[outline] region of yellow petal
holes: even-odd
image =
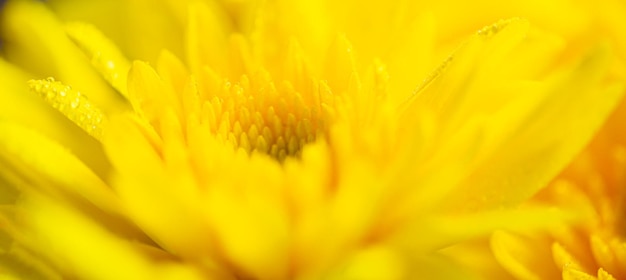
[[[597,278],[593,276],[575,269],[567,267],[566,266],[563,270],[562,277],[563,280],[597,280]]]
[[[0,277],[5,277],[8,279],[51,279],[58,280],[63,279],[59,272],[52,268],[48,262],[41,260],[41,256],[36,256],[31,253],[17,244],[13,243],[5,252],[0,251]],[[0,248],[4,248],[4,246],[0,246]]]
[[[472,2],[446,1],[427,3],[426,5],[438,18],[439,31],[445,39],[453,41],[463,34],[483,25],[504,18],[516,16],[526,18],[538,25],[549,29],[554,32],[563,36],[573,37],[583,31],[587,31],[586,27],[590,25],[590,17],[589,10],[582,7],[579,2],[574,2],[561,0],[553,1],[547,3],[540,0],[535,0],[511,3],[509,2],[496,2],[489,0],[481,0]],[[562,11],[557,15],[550,12],[556,10]],[[473,11],[471,14],[466,11]]]
[[[168,105],[174,108],[174,111],[180,113],[179,117],[182,124],[200,113],[200,99],[197,81],[194,76],[190,77],[186,66],[178,58],[168,51],[164,50],[159,56],[156,68],[159,75],[163,80],[168,89],[169,94],[171,94],[170,101]]]
[[[251,188],[246,188],[243,197],[238,187],[245,187],[245,181],[231,185],[220,184],[212,186],[206,202],[208,212],[207,217],[211,221],[216,238],[220,241],[219,246],[223,249],[227,259],[247,274],[254,275],[267,279],[279,279],[288,276],[289,250],[289,230],[287,222],[287,217],[279,197],[272,193],[268,193],[261,189],[256,191]],[[261,174],[248,174],[248,179],[257,182],[262,182],[272,188],[275,183]],[[274,172],[268,172],[272,177]]]
[[[431,250],[441,248],[455,243],[485,235],[497,230],[524,231],[559,228],[566,224],[574,222],[579,218],[574,214],[547,207],[531,207],[519,209],[483,211],[479,213],[471,213],[455,215],[446,215],[426,217],[416,216],[404,230],[397,234],[398,241],[417,250]],[[429,237],[419,241],[412,240],[411,236],[428,235]]]
[[[123,100],[100,76],[92,67],[89,62],[84,56],[76,55],[81,52],[67,36],[63,27],[53,13],[47,9],[44,3],[30,0],[26,1],[11,1],[3,6],[2,33],[7,43],[2,46],[7,60],[14,62],[42,78],[46,78],[52,76],[69,84],[79,90],[88,94],[91,100],[106,112],[116,112],[123,108]]]
[[[346,265],[345,269],[340,275],[339,279],[355,279],[370,280],[381,279],[396,280],[406,279],[408,267],[405,267],[408,265],[402,257],[397,254],[399,253],[385,247],[380,247],[368,248],[354,254],[354,255]]]
[[[425,12],[424,15],[417,16],[414,22],[410,23],[406,32],[400,36],[399,42],[392,49],[388,64],[388,67],[391,79],[389,93],[392,104],[399,104],[407,98],[408,94],[412,92],[422,79],[427,76],[437,65],[441,61],[446,58],[435,52],[435,37],[436,33],[435,20],[432,14]]]
[[[163,154],[156,150],[139,125],[127,118],[113,119],[111,129],[104,139],[104,145],[113,165],[119,173],[114,178],[114,185],[122,205],[128,210],[128,215],[157,243],[173,254],[186,257],[195,257],[205,252],[211,252],[211,240],[204,238],[209,231],[199,209],[198,192],[188,166],[167,165],[163,163],[162,155],[175,163],[185,162],[186,154],[180,154],[179,148],[181,144],[174,141],[164,148]],[[170,111],[168,120],[162,122],[163,130],[169,141],[181,136],[179,125]],[[168,173],[185,169],[184,173]],[[132,158],[127,156],[133,154]]]
[[[554,243],[552,246],[552,254],[555,262],[558,266],[563,268],[563,273],[566,270],[575,270],[579,271],[584,269],[575,257],[562,245],[558,243]]]
[[[0,83],[4,89],[0,91],[0,95],[4,102],[0,102],[0,119],[10,120],[37,131],[55,141],[61,143],[70,150],[100,176],[104,176],[108,171],[110,166],[105,157],[99,143],[87,134],[81,129],[51,107],[38,96],[28,90],[27,82],[31,78],[14,66],[7,63],[4,59],[0,58]]]
[[[201,2],[196,2],[188,6],[188,20],[185,37],[187,62],[193,73],[200,73],[203,66],[209,66],[220,74],[227,74],[229,70],[228,60],[227,62],[228,53],[227,49],[228,43],[227,39],[231,28],[228,23],[227,17],[218,6],[212,0],[211,3]]]
[[[439,108],[439,117],[445,125],[443,137],[450,138],[450,144],[442,143],[444,152],[440,157],[441,162],[432,166],[449,165],[460,161],[462,173],[458,175],[464,182],[457,191],[446,192],[446,187],[438,188],[442,195],[451,195],[444,205],[459,209],[474,209],[513,205],[531,196],[557,174],[589,140],[619,101],[623,93],[619,86],[604,83],[610,60],[610,51],[605,47],[597,47],[570,73],[548,79],[545,84],[527,83],[513,83],[514,88],[508,88],[510,96],[495,96],[499,91],[481,87],[488,85],[487,81],[481,86],[481,74],[488,78],[494,71],[485,71],[522,40],[527,24],[519,20],[509,20],[486,28],[466,44],[453,57],[452,62],[436,76],[434,82],[418,93],[415,98]],[[481,63],[470,58],[463,58],[462,54],[496,59],[487,61],[483,72],[472,68]],[[446,151],[458,151],[474,151],[462,157],[451,154],[444,156]],[[447,78],[454,74],[467,79],[457,78],[453,81]]]
[[[591,250],[594,257],[600,267],[609,271],[617,271],[620,265],[617,260],[611,248],[608,243],[599,236],[593,233],[590,237]]]
[[[528,245],[529,241],[521,236],[516,235],[501,231],[496,231],[491,238],[491,247],[495,256],[502,265],[513,275],[518,279],[524,279],[528,280],[535,279],[555,279],[559,276],[557,271],[551,266],[552,259],[549,252],[541,252]],[[546,275],[546,270],[553,274]]]
[[[159,127],[158,121],[159,116],[168,109],[174,110],[177,116],[181,116],[181,111],[180,102],[172,89],[165,86],[164,82],[154,69],[144,62],[135,61],[130,71],[128,79],[128,89],[130,101],[137,113],[151,123],[155,128]]]
[[[427,184],[422,188],[429,194],[422,196],[420,204],[427,208],[431,205],[440,203],[443,196],[461,196],[454,191],[458,186],[475,167],[475,161],[482,156],[489,155],[491,151],[483,151],[479,149],[487,133],[499,136],[515,130],[492,129],[483,127],[488,114],[508,103],[517,104],[511,100],[514,94],[506,95],[485,87],[492,80],[488,75],[498,75],[496,72],[483,68],[483,60],[488,61],[488,65],[496,63],[499,57],[503,56],[521,42],[528,28],[528,22],[517,19],[511,19],[489,26],[479,35],[474,36],[447,59],[419,86],[417,90],[401,107],[401,117],[399,122],[415,123],[415,114],[421,114],[425,108],[434,115],[437,126],[436,135],[438,142],[435,152],[425,151],[429,156],[424,159],[422,169],[407,174],[418,174],[420,184]],[[516,89],[513,93],[524,93],[523,84],[515,84]],[[465,201],[455,201],[456,205],[465,205]],[[524,109],[531,110],[526,106],[519,106]],[[512,116],[505,116],[508,122]],[[521,119],[523,116],[513,115]],[[498,117],[491,116],[490,120]]]
[[[310,0],[296,1],[278,0],[280,1],[263,1],[256,3],[243,3],[242,6],[248,5],[248,10],[252,10],[251,16],[247,19],[246,14],[237,17],[237,21],[245,21],[247,25],[240,25],[244,31],[248,34],[253,45],[253,52],[256,58],[260,59],[268,71],[274,75],[280,72],[277,61],[282,61],[291,46],[291,41],[297,40],[309,59],[313,61],[323,61],[326,50],[331,43],[334,35],[330,21],[327,17],[327,8],[323,1]],[[312,72],[320,74],[322,70],[322,63],[310,63]]]
[[[350,81],[357,72],[353,51],[351,44],[345,36],[346,35],[339,35],[335,40],[329,49],[328,54],[326,58],[325,71],[323,72],[326,79],[328,79],[328,84],[335,94],[343,95],[348,89]]]
[[[104,113],[80,92],[60,82],[56,81],[52,78],[42,80],[30,80],[28,83],[29,88],[43,99],[90,135],[100,141],[107,119]]]
[[[602,268],[601,267],[598,271],[598,280],[616,280],[612,275],[607,272]]]
[[[0,157],[5,168],[11,165],[11,169],[4,169],[2,173],[9,172],[14,172],[29,182],[39,182],[31,185],[41,191],[55,193],[60,191],[73,196],[81,197],[110,213],[120,213],[121,209],[115,196],[109,187],[81,161],[57,143],[51,141],[36,132],[24,127],[4,121],[0,123],[0,131],[4,131],[0,136]]]
[[[83,51],[87,56],[91,58],[91,63],[101,76],[123,96],[127,98],[127,77],[130,67],[130,63],[113,42],[112,42],[98,30],[94,27],[88,24],[74,22],[76,23],[67,24],[65,29],[68,35]]]
[[[606,48],[598,48],[567,77],[559,81],[545,93],[547,98],[539,103],[530,106],[531,110],[521,114],[522,118],[515,120],[521,116],[510,116],[516,110],[512,108],[505,108],[491,119],[492,123],[487,129],[496,133],[503,133],[517,125],[517,129],[497,148],[490,153],[492,157],[481,164],[468,179],[466,186],[470,193],[461,194],[462,199],[452,203],[466,203],[459,208],[486,207],[496,207],[502,205],[513,205],[527,199],[548,183],[588,142],[620,100],[624,92],[620,86],[613,85],[605,86],[603,82],[610,56]],[[513,148],[515,152],[509,150]]]
[[[140,59],[154,63],[162,50],[167,49],[179,56],[183,54],[183,42],[179,36],[183,33],[184,23],[177,13],[181,10],[186,12],[183,5],[178,1],[179,7],[173,8],[162,1],[140,0],[129,1],[119,0],[68,1],[60,0],[52,0],[45,2],[60,18],[67,22],[88,22],[92,24],[119,46],[123,53],[132,59]]]
[[[521,19],[510,19],[497,22],[482,29],[463,44],[454,52],[449,60],[444,62],[442,66],[434,72],[436,79],[420,88],[411,98],[414,99],[413,103],[426,104],[438,112],[446,127],[441,129],[458,130],[459,124],[466,123],[471,114],[486,113],[504,104],[514,96],[510,94],[502,93],[483,87],[490,82],[497,81],[501,72],[493,68],[498,64],[518,45],[522,42],[529,29],[529,23]]]
[[[130,241],[116,236],[93,221],[88,219],[75,209],[65,207],[58,203],[42,196],[30,195],[20,206],[20,212],[24,217],[27,225],[29,237],[41,246],[45,245],[47,249],[43,253],[49,257],[62,271],[86,279],[179,279],[184,276],[188,279],[201,279],[200,274],[192,269],[172,264],[159,264],[153,263],[133,246]]]
[[[172,90],[173,92],[182,93],[186,84],[189,75],[187,70],[183,62],[179,60],[176,56],[167,50],[163,50],[159,56],[157,63],[156,69],[159,75]]]

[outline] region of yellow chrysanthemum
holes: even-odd
[[[624,279],[626,275],[626,244],[624,240],[624,210],[626,199],[625,181],[626,155],[626,139],[621,127],[625,119],[626,105],[623,101],[620,106],[586,150],[548,187],[526,204],[533,205],[550,205],[578,213],[585,218],[573,225],[566,225],[549,231],[531,232],[497,232],[491,240],[496,257],[511,273],[520,279],[542,279],[557,278],[561,274],[563,279]]]
[[[349,17],[356,4],[310,1],[127,1],[119,1],[119,22],[93,15],[75,2],[14,0],[5,4],[2,17],[3,57],[0,64],[3,92],[15,105],[1,105],[0,126],[1,228],[2,232],[0,272],[16,276],[93,279],[452,279],[480,277],[459,264],[469,252],[454,246],[490,234],[493,230],[530,231],[580,219],[579,212],[555,211],[550,205],[515,208],[549,183],[589,141],[624,94],[621,39],[614,37],[615,30],[606,29],[608,41],[592,40],[579,45],[579,35],[567,28],[585,25],[574,20],[551,30],[519,18],[498,21],[472,34],[449,23],[441,25],[443,40],[432,31],[439,5],[364,3],[364,14]],[[62,23],[47,5],[73,22]],[[106,1],[95,1],[100,11],[110,9]],[[494,14],[515,17],[511,11]],[[112,40],[88,22],[100,27]]]

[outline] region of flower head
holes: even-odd
[[[12,263],[3,268],[18,273],[96,279],[212,278],[228,279],[393,279],[470,277],[468,268],[457,267],[441,249],[486,235],[496,229],[537,229],[574,217],[542,206],[519,210],[513,208],[542,189],[584,147],[622,97],[619,68],[608,45],[570,46],[523,19],[501,20],[468,36],[440,63],[402,63],[440,55],[427,43],[401,35],[420,34],[432,19],[429,15],[401,14],[408,7],[398,4],[367,4],[378,17],[370,29],[378,38],[395,39],[399,46],[383,42],[374,46],[364,32],[335,33],[356,30],[351,24],[369,22],[359,18],[351,21],[335,14],[345,9],[341,4],[273,1],[248,3],[190,1],[182,6],[169,0],[155,6],[171,8],[173,30],[179,25],[184,35],[164,31],[174,43],[164,43],[155,59],[151,58],[155,46],[129,46],[124,39],[111,40],[94,26],[81,22],[62,25],[42,2],[10,1],[5,8],[3,22],[7,59],[39,77],[23,83],[61,116],[62,131],[82,130],[75,143],[38,130],[10,117],[1,121],[0,151],[8,200],[0,216],[0,228],[10,237],[2,252]],[[11,73],[12,81],[26,75],[4,61],[1,69]],[[134,58],[146,56],[150,62],[130,61],[126,53]],[[401,28],[399,34],[383,34],[392,27]],[[49,62],[33,65],[33,58]]]

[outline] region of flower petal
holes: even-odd
[[[99,143],[70,121],[47,104],[35,94],[28,91],[27,82],[30,77],[19,69],[0,58],[0,84],[4,87],[0,92],[0,98],[4,101],[0,103],[0,120],[10,120],[37,131],[43,135],[59,143],[61,143],[85,163],[100,176],[104,176],[109,170],[110,166],[103,153]]]
[[[25,217],[28,236],[38,244],[47,248],[44,252],[62,271],[86,279],[182,279],[202,279],[197,271],[189,268],[173,264],[160,264],[152,263],[146,255],[142,255],[128,240],[114,235],[93,221],[87,218],[74,209],[70,208],[42,196],[32,195],[20,204],[20,213]]]
[[[3,50],[6,55],[7,60],[14,62],[42,78],[53,76],[58,79],[72,85],[77,89],[88,94],[90,99],[106,112],[117,112],[124,108],[123,100],[99,75],[92,67],[86,58],[75,54],[82,52],[68,38],[62,25],[52,12],[48,10],[44,3],[37,1],[11,1],[3,7],[2,26],[2,33],[7,43],[3,45]]]
[[[599,48],[593,52],[568,76],[560,80],[545,93],[545,99],[531,106],[529,110],[515,117],[515,108],[505,108],[491,119],[485,130],[497,133],[512,132],[490,151],[484,154],[492,155],[480,163],[463,186],[467,193],[456,193],[460,196],[450,201],[462,208],[488,208],[514,205],[530,197],[543,187],[566,166],[589,141],[618,103],[624,93],[623,88],[614,84],[607,86],[604,82],[610,55],[606,48]],[[521,115],[522,119],[514,120]]]
[[[497,65],[522,42],[528,27],[526,21],[513,19],[495,24],[482,30],[462,47],[442,69],[437,70],[433,79],[419,91],[409,105],[408,114],[425,103],[435,108],[441,123],[445,125],[442,134],[441,153],[435,155],[432,165],[434,171],[445,167],[458,165],[458,179],[460,184],[432,187],[431,192],[438,192],[441,198],[448,196],[442,208],[462,210],[499,207],[513,205],[531,196],[548,183],[587,143],[622,97],[623,91],[620,87],[606,82],[611,54],[607,47],[597,47],[579,65],[563,74],[554,74],[544,82],[509,81],[511,86],[494,89],[489,75],[498,75]],[[429,197],[427,201],[440,201],[435,197]]]
[[[177,1],[179,7],[175,8],[164,1],[140,0],[129,1],[117,0],[68,1],[60,0],[50,0],[45,3],[63,20],[69,22],[81,21],[91,23],[118,45],[124,54],[133,59],[139,59],[154,63],[162,49],[166,49],[178,55],[183,55],[183,40],[172,40],[181,34],[184,26],[184,21],[178,17],[184,15],[185,5],[180,5],[181,1]]]
[[[188,20],[185,37],[187,60],[189,66],[193,73],[201,73],[203,66],[210,66],[220,74],[228,74],[230,71],[227,58],[228,58],[228,35],[232,28],[228,23],[227,17],[219,7],[212,0],[211,3],[201,2],[195,2],[188,7]]]
[[[2,121],[0,125],[0,148],[0,159],[6,167],[10,165],[11,169],[5,169],[0,173],[13,172],[29,182],[40,182],[34,186],[45,192],[56,192],[60,191],[83,198],[109,213],[120,213],[120,209],[117,199],[109,187],[82,162],[63,147],[47,139],[36,132],[22,126]],[[50,185],[54,186],[49,189],[44,189]]]
[[[559,275],[556,269],[550,271],[551,266],[545,264],[551,264],[552,260],[549,250],[546,252],[539,252],[526,244],[530,241],[521,236],[501,231],[496,231],[491,238],[491,247],[495,256],[502,265],[513,275],[518,279],[556,279]],[[545,275],[548,273],[553,273],[550,275]]]

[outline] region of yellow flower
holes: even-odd
[[[2,232],[0,272],[15,276],[92,279],[449,279],[480,277],[460,259],[472,254],[453,247],[489,234],[496,229],[530,231],[580,219],[577,212],[551,210],[551,205],[515,208],[549,183],[589,141],[622,97],[623,65],[612,49],[621,50],[619,42],[594,40],[578,45],[567,25],[555,30],[518,18],[498,21],[473,34],[442,24],[442,41],[434,30],[439,6],[425,8],[401,1],[394,3],[337,4],[314,1],[157,1],[96,1],[96,10],[72,2],[15,0],[5,4],[2,17],[3,55],[0,65],[2,95],[15,103],[0,105],[0,168],[2,208],[0,222]],[[58,11],[58,16],[74,20],[63,24],[47,5]],[[112,3],[120,9],[100,16]],[[87,22],[94,20],[112,39]],[[363,13],[352,16],[354,7],[363,7]]]
[[[562,279],[622,279],[626,277],[626,248],[624,228],[624,206],[626,195],[624,188],[626,164],[626,139],[621,127],[626,116],[626,103],[622,102],[620,106],[589,145],[552,184],[527,203],[529,205],[550,205],[578,213],[585,218],[572,225],[567,225],[547,231],[531,232],[497,232],[491,239],[492,244],[496,257],[512,274],[521,279],[553,279],[562,275]]]

